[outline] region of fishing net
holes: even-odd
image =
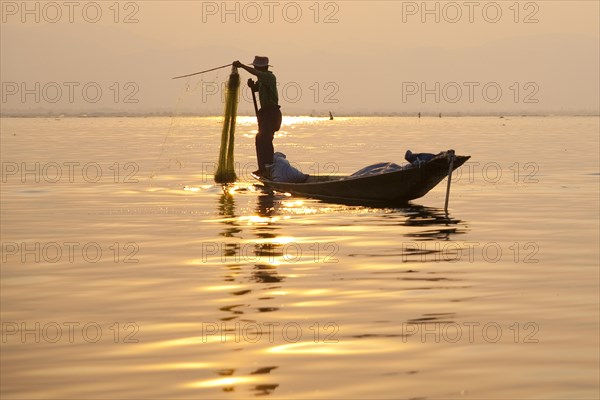
[[[232,183],[237,179],[234,168],[234,138],[236,123],[238,100],[238,96],[240,85],[240,78],[236,68],[232,66],[232,70],[228,80],[225,96],[225,108],[218,165],[214,178],[216,183]]]
[[[152,186],[173,188],[192,187],[214,184],[216,175],[223,183],[235,181],[234,166],[234,128],[240,136],[238,114],[249,115],[253,114],[249,94],[242,96],[243,84],[235,91],[239,77],[230,67],[226,69],[220,69],[194,77],[189,77],[184,81],[176,81],[181,85],[169,117],[153,121],[153,127],[162,124],[165,133],[159,148],[159,154],[153,161],[150,182]],[[223,141],[218,140],[218,133],[222,129]]]
[[[169,118],[163,118],[152,121],[154,125],[161,126],[166,132],[163,137],[158,156],[154,161],[150,177],[150,181],[153,186],[178,188],[199,182],[204,183],[212,182],[214,173],[216,169],[216,160],[208,156],[217,154],[219,144],[214,135],[222,125],[221,118],[211,117],[222,113],[224,92],[214,90],[215,95],[209,97],[205,96],[205,87],[218,88],[222,84],[225,89],[225,82],[219,78],[218,72],[205,79],[188,79],[181,89],[173,106],[173,110]],[[198,156],[199,151],[203,151],[203,156]]]

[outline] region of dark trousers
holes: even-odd
[[[259,110],[258,115],[258,125],[259,129],[255,139],[258,166],[260,171],[266,171],[266,165],[273,163],[274,148],[273,143],[274,133],[280,129],[282,120],[282,115],[279,106],[273,106],[271,107],[264,107]]]

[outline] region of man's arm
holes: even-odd
[[[235,67],[240,68],[242,68],[248,72],[256,76],[260,75],[259,74],[259,71],[251,67],[247,66],[243,64],[239,61],[234,61],[232,65]]]

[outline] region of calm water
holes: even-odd
[[[401,162],[406,148],[419,152],[436,152],[452,148],[473,158],[453,176],[449,221],[443,217],[445,181],[426,196],[403,208],[375,208],[342,205],[261,192],[247,174],[254,169],[254,119],[241,117],[236,139],[239,183],[224,190],[211,181],[221,135],[219,118],[158,118],[2,119],[1,395],[3,399],[162,398],[353,398],[594,399],[599,397],[599,121],[597,117],[384,118],[288,118],[274,145],[306,173],[350,173],[379,160]]]

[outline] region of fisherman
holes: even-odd
[[[260,108],[257,115],[258,123],[258,132],[255,139],[258,167],[260,168],[254,174],[265,177],[269,176],[267,165],[273,164],[274,149],[273,144],[274,133],[280,129],[282,120],[282,116],[278,102],[278,95],[276,85],[276,78],[274,74],[268,70],[269,64],[269,57],[255,56],[252,67],[247,66],[238,61],[233,62],[233,67],[242,68],[257,77],[257,83],[248,78],[248,85],[253,92],[259,92]]]

